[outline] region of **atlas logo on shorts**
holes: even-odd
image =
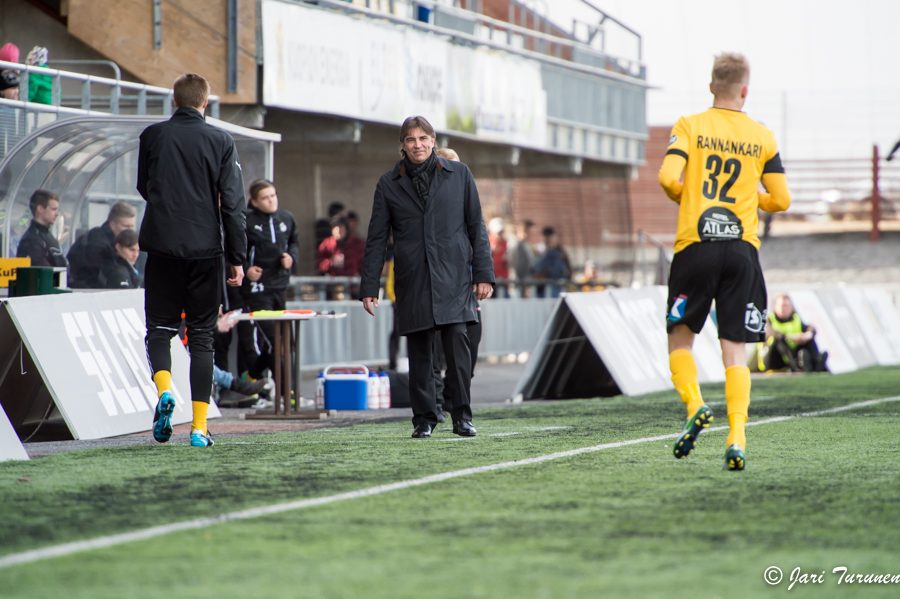
[[[682,294],[676,297],[673,302],[668,315],[668,320],[675,322],[680,320],[684,317],[684,312],[687,300],[687,296]]]
[[[726,208],[717,206],[707,209],[700,217],[698,221],[698,234],[701,242],[740,240],[743,235],[743,228],[741,222],[735,214]]]
[[[756,307],[754,303],[749,303],[746,305],[745,318],[745,328],[752,333],[761,333],[765,330],[766,314],[766,310],[761,311]]]

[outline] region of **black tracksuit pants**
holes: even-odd
[[[453,323],[407,334],[410,365],[410,400],[413,413],[413,424],[417,426],[422,423],[437,424],[435,378],[433,370],[435,332],[439,330],[447,366],[448,386],[452,389],[454,397],[450,406],[453,422],[473,419],[470,404],[471,371],[472,367],[470,347],[466,323]]]
[[[258,321],[251,324],[257,326],[256,345],[259,351],[256,358],[251,364],[248,371],[248,375],[257,380],[267,368],[274,371],[274,349],[275,326],[273,321]],[[284,310],[286,305],[286,295],[285,290],[278,290],[246,295],[247,310],[251,312],[262,310]]]
[[[194,260],[173,258],[149,254],[145,271],[145,311],[147,330],[145,341],[149,363],[153,374],[160,371],[171,371],[171,339],[179,330],[184,312],[191,361],[190,370],[191,401],[209,402],[212,388],[214,359],[213,340],[221,299],[222,280],[223,276],[221,257]]]

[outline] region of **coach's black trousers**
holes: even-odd
[[[413,412],[413,424],[417,426],[422,423],[437,424],[435,378],[433,370],[433,347],[436,330],[439,330],[447,366],[448,387],[452,390],[451,416],[454,421],[473,419],[470,404],[471,369],[472,369],[470,346],[465,323],[454,323],[420,331],[407,335],[410,366],[410,399]]]
[[[220,305],[223,274],[221,257],[195,260],[171,258],[149,254],[145,271],[145,312],[147,329],[146,344],[148,358],[153,375],[159,371],[171,371],[171,339],[178,332],[184,312],[191,363],[190,370],[191,401],[209,402],[212,386],[213,365],[214,361],[213,340]]]

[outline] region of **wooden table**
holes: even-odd
[[[303,321],[317,319],[334,319],[345,318],[348,314],[320,313],[294,313],[288,312],[281,315],[266,315],[240,314],[233,318],[239,321],[252,321],[257,322],[270,321],[274,323],[275,331],[273,352],[275,389],[274,412],[257,410],[254,414],[245,415],[245,419],[321,419],[328,415],[328,410],[300,410],[300,387],[301,357],[299,340],[300,336],[300,327]],[[291,408],[292,371],[296,386],[296,407]]]

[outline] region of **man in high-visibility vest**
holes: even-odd
[[[819,372],[827,371],[825,364],[827,352],[821,354],[815,341],[815,328],[802,322],[799,315],[794,311],[790,298],[786,295],[780,295],[775,299],[773,312],[767,319],[766,333],[768,350],[763,359],[764,370],[775,370],[789,367],[792,371]]]

